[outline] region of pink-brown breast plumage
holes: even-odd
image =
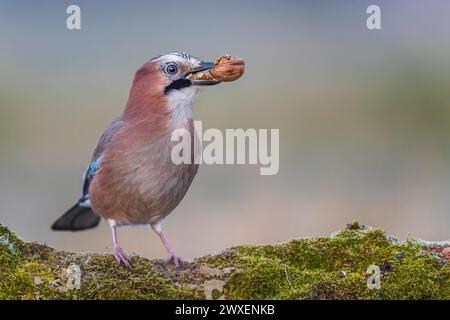
[[[173,164],[170,158],[172,143],[169,136],[161,136],[152,141],[150,136],[140,133],[140,129],[123,127],[117,134],[116,139],[112,143],[113,148],[106,150],[101,159],[101,166],[91,184],[90,193],[91,204],[94,210],[107,219],[114,219],[119,224],[146,224],[153,223],[169,214],[181,201],[188,189],[198,169],[198,165],[183,164],[179,165]],[[124,136],[136,138],[133,142],[129,142]]]

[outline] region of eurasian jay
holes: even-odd
[[[107,220],[112,232],[115,258],[119,264],[124,263],[127,267],[131,267],[131,260],[120,247],[117,236],[117,227],[125,225],[150,225],[160,238],[169,255],[169,259],[178,267],[182,260],[175,254],[162,230],[161,222],[180,202],[189,188],[198,169],[198,164],[174,164],[171,160],[171,150],[175,142],[170,139],[174,129],[187,129],[195,140],[192,116],[192,106],[201,86],[214,85],[221,82],[209,79],[205,80],[192,79],[194,74],[210,69],[215,66],[213,62],[204,62],[184,52],[174,52],[159,56],[145,63],[135,74],[126,106],[121,115],[111,123],[101,136],[94,151],[91,162],[84,175],[82,196],[77,203],[53,224],[52,229],[77,231],[95,227],[99,224],[101,217]]]

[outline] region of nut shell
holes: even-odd
[[[229,55],[225,55],[220,57],[214,62],[217,66],[210,70],[209,72],[214,79],[219,81],[228,82],[234,81],[240,78],[244,74],[245,68],[245,63],[243,59]]]

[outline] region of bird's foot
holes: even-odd
[[[183,266],[184,266],[185,261],[182,258],[171,252],[170,252],[166,260],[169,263],[173,263],[175,266],[176,270],[178,270]]]
[[[120,247],[115,247],[114,250],[114,256],[116,260],[119,265],[122,263],[128,268],[132,268],[131,257],[127,256]]]

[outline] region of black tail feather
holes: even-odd
[[[52,230],[59,231],[78,231],[92,228],[96,227],[99,223],[101,219],[98,215],[93,212],[91,208],[87,207],[81,206],[77,203],[71,208],[52,225]]]

